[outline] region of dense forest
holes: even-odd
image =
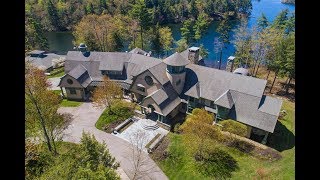
[[[85,16],[91,14],[99,15],[108,14],[112,16],[119,15],[129,15],[137,5],[143,4],[146,8],[146,12],[151,19],[151,23],[155,26],[158,22],[161,25],[169,23],[178,23],[190,18],[197,18],[200,13],[204,13],[210,17],[214,18],[226,15],[233,17],[238,17],[239,15],[250,14],[252,7],[251,0],[85,0],[26,0],[25,5],[26,17],[30,17],[41,24],[45,31],[59,31],[72,30],[79,21]],[[138,17],[134,17],[136,20]]]
[[[166,53],[171,49],[173,42],[171,30],[164,26],[170,23],[179,23],[184,22],[184,26],[181,30],[185,41],[178,42],[183,46],[189,45],[201,38],[201,34],[205,33],[211,21],[225,19],[233,19],[247,16],[251,13],[252,7],[251,0],[107,0],[90,0],[86,1],[80,0],[26,0],[25,9],[25,47],[26,51],[33,49],[42,49],[46,50],[48,48],[47,41],[44,37],[44,32],[49,31],[66,31],[71,30],[75,37],[75,43],[84,42],[89,45],[90,50],[105,51],[117,51],[124,47],[124,43],[129,43],[129,48],[138,47],[146,50],[150,50],[158,55],[162,55]]]

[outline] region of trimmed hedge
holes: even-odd
[[[240,123],[234,120],[224,120],[219,123],[223,126],[222,129],[223,131],[227,131],[234,134],[244,137],[247,135],[247,129],[248,129],[246,125]]]

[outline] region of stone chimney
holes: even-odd
[[[90,51],[87,50],[87,46],[83,43],[80,43],[79,47],[78,45],[78,50],[82,52],[82,54],[86,57],[90,56]]]
[[[188,59],[191,63],[196,64],[198,64],[199,58],[199,47],[190,47],[188,50]]]

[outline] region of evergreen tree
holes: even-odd
[[[149,27],[151,20],[151,16],[149,13],[144,0],[137,0],[136,3],[137,4],[134,4],[130,13],[133,19],[134,19],[138,20],[140,27],[141,43],[141,47],[143,50],[143,31],[147,30]]]
[[[61,30],[63,30],[61,26],[60,19],[59,15],[58,17],[58,12],[55,6],[51,0],[48,0],[47,5],[47,10],[49,17],[50,22],[54,29]]]
[[[35,49],[39,49],[46,50],[48,49],[48,43],[46,37],[45,37],[43,28],[41,24],[34,19],[30,17],[27,17],[25,23],[25,50],[27,51]]]
[[[153,29],[153,34],[151,42],[151,47],[154,52],[158,55],[161,55],[162,54],[163,44],[162,45],[160,35],[159,28],[159,24],[157,24]]]
[[[276,16],[276,17],[272,24],[273,27],[280,29],[284,29],[286,25],[288,18],[288,14],[289,10],[287,9],[283,10]]]
[[[265,13],[262,13],[257,22],[259,28],[261,29],[265,29],[269,24],[269,23],[265,15],[263,14]]]
[[[194,36],[193,25],[193,21],[190,19],[188,19],[183,22],[183,26],[180,28],[182,36],[182,38],[186,40],[187,44],[188,44],[192,41]]]
[[[231,28],[229,22],[228,18],[225,18],[225,19],[221,21],[217,29],[217,31],[220,35],[219,34],[219,38],[222,42],[222,47],[225,47],[226,49],[226,44],[230,44],[229,36],[229,32]],[[220,48],[220,56],[219,65],[219,69],[221,68],[222,54],[222,49],[224,48]]]
[[[199,13],[197,8],[195,0],[191,0],[190,3],[189,7],[190,6],[189,14],[191,15],[196,19],[198,17],[198,13]]]

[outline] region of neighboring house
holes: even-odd
[[[51,72],[53,69],[62,65],[64,65],[63,64],[65,60],[65,56],[59,55],[52,53],[47,53],[44,51],[36,50],[32,50],[34,51],[29,52],[25,59],[28,63],[29,62],[34,65],[38,68],[43,70],[47,73]]]
[[[163,60],[133,52],[90,52],[86,50],[86,45],[79,46],[80,51],[69,51],[66,57],[65,68],[65,74],[61,79],[59,86],[65,89],[68,99],[81,100],[86,100],[89,96],[94,87],[98,86],[102,79],[103,75],[107,75],[111,79],[119,83],[123,90],[125,95],[129,96],[141,106],[142,113],[147,114],[149,118],[171,125],[173,119],[179,112],[184,113],[189,113],[195,108],[203,108],[212,113],[216,116],[216,121],[230,118],[246,124],[249,128],[248,137],[253,133],[259,135],[263,135],[265,140],[269,132],[273,133],[282,103],[280,99],[275,98],[263,95],[267,81],[262,79],[235,74],[228,72],[198,65],[200,57],[198,47],[192,47],[182,53],[175,53]]]

